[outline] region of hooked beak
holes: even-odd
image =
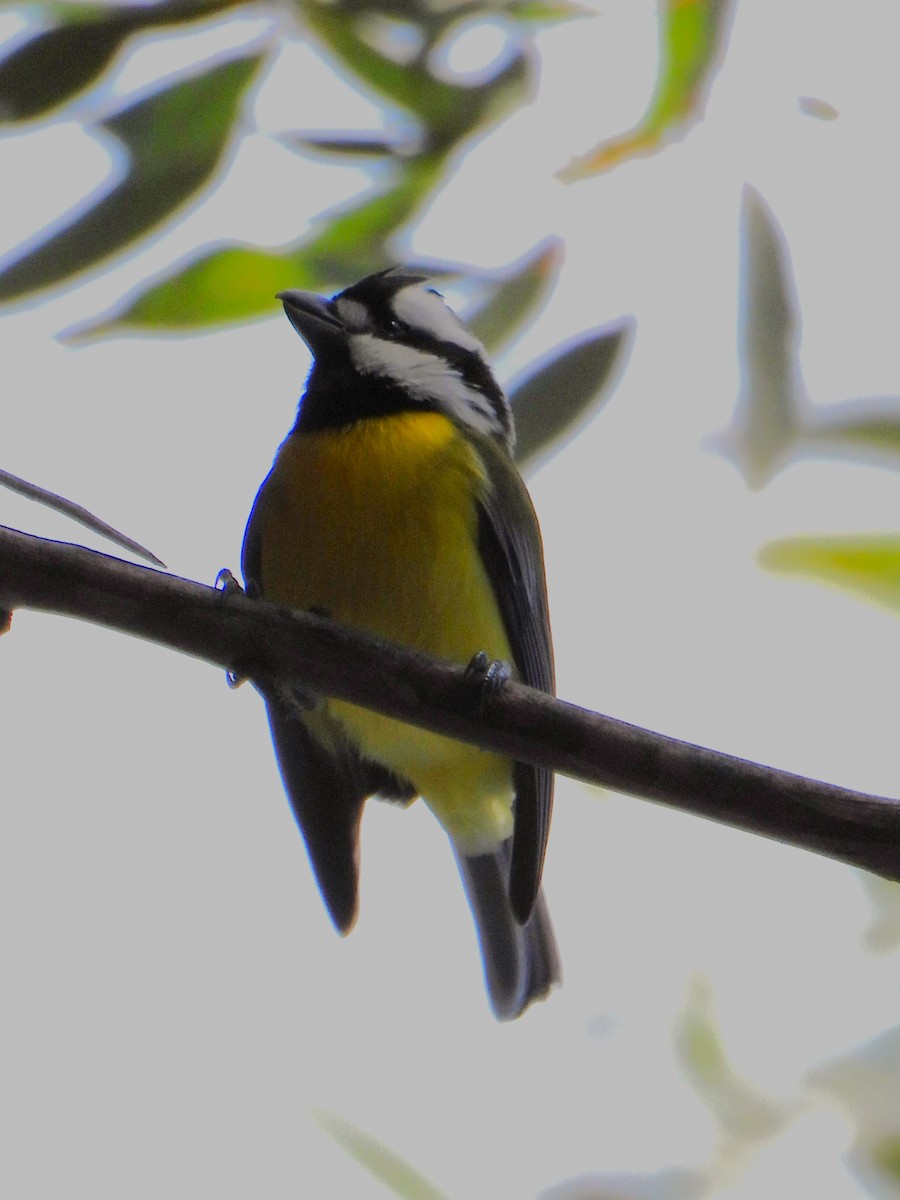
[[[315,356],[344,338],[346,331],[344,325],[335,314],[331,301],[315,293],[300,291],[284,291],[277,294],[276,298],[282,301],[287,316],[293,326]]]

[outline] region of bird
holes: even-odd
[[[554,668],[542,543],[534,508],[513,458],[514,430],[510,405],[489,363],[485,348],[431,284],[429,275],[401,266],[371,274],[330,298],[308,291],[283,291],[276,297],[314,360],[292,426],[256,496],[245,532],[241,561],[247,591],[292,609],[312,611],[371,635],[461,664],[506,664],[514,678],[553,694]],[[489,1003],[497,1020],[511,1021],[560,982],[560,957],[540,882],[552,807],[553,773],[335,699],[293,699],[261,686],[282,779],[326,907],[339,933],[349,933],[358,913],[359,826],[366,800],[374,796],[407,804],[420,796],[449,837],[475,923]]]

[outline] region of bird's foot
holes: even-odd
[[[480,686],[478,710],[482,715],[512,676],[510,665],[499,659],[491,660],[485,651],[478,651],[466,666],[466,675]]]
[[[223,568],[217,574],[214,584],[215,589],[226,599],[238,595],[245,595],[251,599],[259,597],[259,591],[253,581],[248,581],[246,589],[243,589],[229,568]],[[226,681],[229,687],[233,689],[239,687],[247,677],[238,671],[227,669],[226,674]]]

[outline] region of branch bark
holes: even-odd
[[[648,799],[868,869],[893,880],[900,880],[900,801],[844,789],[689,744],[574,706],[510,681],[484,704],[482,684],[460,667],[373,639],[316,615],[291,611],[238,593],[231,594],[75,546],[40,539],[0,526],[0,609],[29,608],[83,619],[184,652],[253,681],[285,683],[303,692],[337,697],[523,760],[548,766],[573,777]]]

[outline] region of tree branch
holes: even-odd
[[[303,692],[337,697],[520,759],[551,767],[574,777],[648,799],[900,879],[900,801],[863,794],[766,767],[660,735],[571,705],[510,681],[483,708],[481,682],[459,667],[378,641],[313,614],[293,612],[237,593],[231,594],[81,548],[29,536],[0,526],[0,610],[24,607],[85,619],[187,653],[251,680],[290,684]]]

